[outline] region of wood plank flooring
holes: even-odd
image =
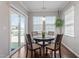
[[[78,58],[76,56],[63,46],[62,45],[61,50],[62,58]],[[22,48],[11,57],[13,58],[26,58],[26,51],[24,46],[23,48]],[[28,58],[30,58],[30,53],[29,51],[27,59]],[[50,58],[50,55],[46,56],[44,57],[46,58]],[[57,58],[59,58],[58,52],[57,54]],[[38,56],[39,56],[39,55],[38,54]],[[53,56],[52,55],[52,57],[53,57]],[[38,57],[37,56],[37,58],[38,58]],[[41,58],[41,57],[40,56],[40,58]]]

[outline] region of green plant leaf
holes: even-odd
[[[63,21],[60,17],[57,17],[56,20],[55,24],[57,28],[58,27],[62,27],[64,22]]]

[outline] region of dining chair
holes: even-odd
[[[38,32],[37,31],[33,31],[32,33],[31,31],[32,36],[37,36],[38,34]]]
[[[32,37],[35,37],[39,35],[40,34],[36,31],[32,31],[31,33]],[[36,41],[32,40],[33,43],[36,43],[34,42]]]
[[[61,43],[63,35],[64,34],[57,34],[57,36],[54,44],[49,44],[51,45],[46,46],[46,54],[47,56],[48,49],[52,51],[53,53],[54,51],[54,56],[56,59],[56,51],[59,51],[59,55],[61,59]]]
[[[47,35],[50,36],[56,36],[53,34],[56,34],[52,31],[48,31]],[[51,41],[48,43],[54,43],[55,40]]]
[[[54,33],[53,31],[52,31],[48,31],[48,35],[52,35],[53,37]]]
[[[26,52],[26,58],[28,55],[28,51],[32,52],[31,53],[31,58],[32,56],[33,58],[34,54],[36,54],[36,52],[38,51],[35,51],[39,49],[40,57],[41,55],[41,47],[38,45],[34,43],[32,43],[31,35],[30,34],[26,34],[27,39],[26,40],[26,49],[27,47]],[[36,55],[35,56],[36,57]]]

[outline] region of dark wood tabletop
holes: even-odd
[[[48,41],[56,39],[55,38],[55,36],[47,36],[43,38],[44,37],[38,36],[34,36],[33,38],[34,40],[43,41]]]

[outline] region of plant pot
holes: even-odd
[[[42,32],[42,38],[45,38],[45,32]]]
[[[45,38],[45,35],[42,35],[42,38]]]

